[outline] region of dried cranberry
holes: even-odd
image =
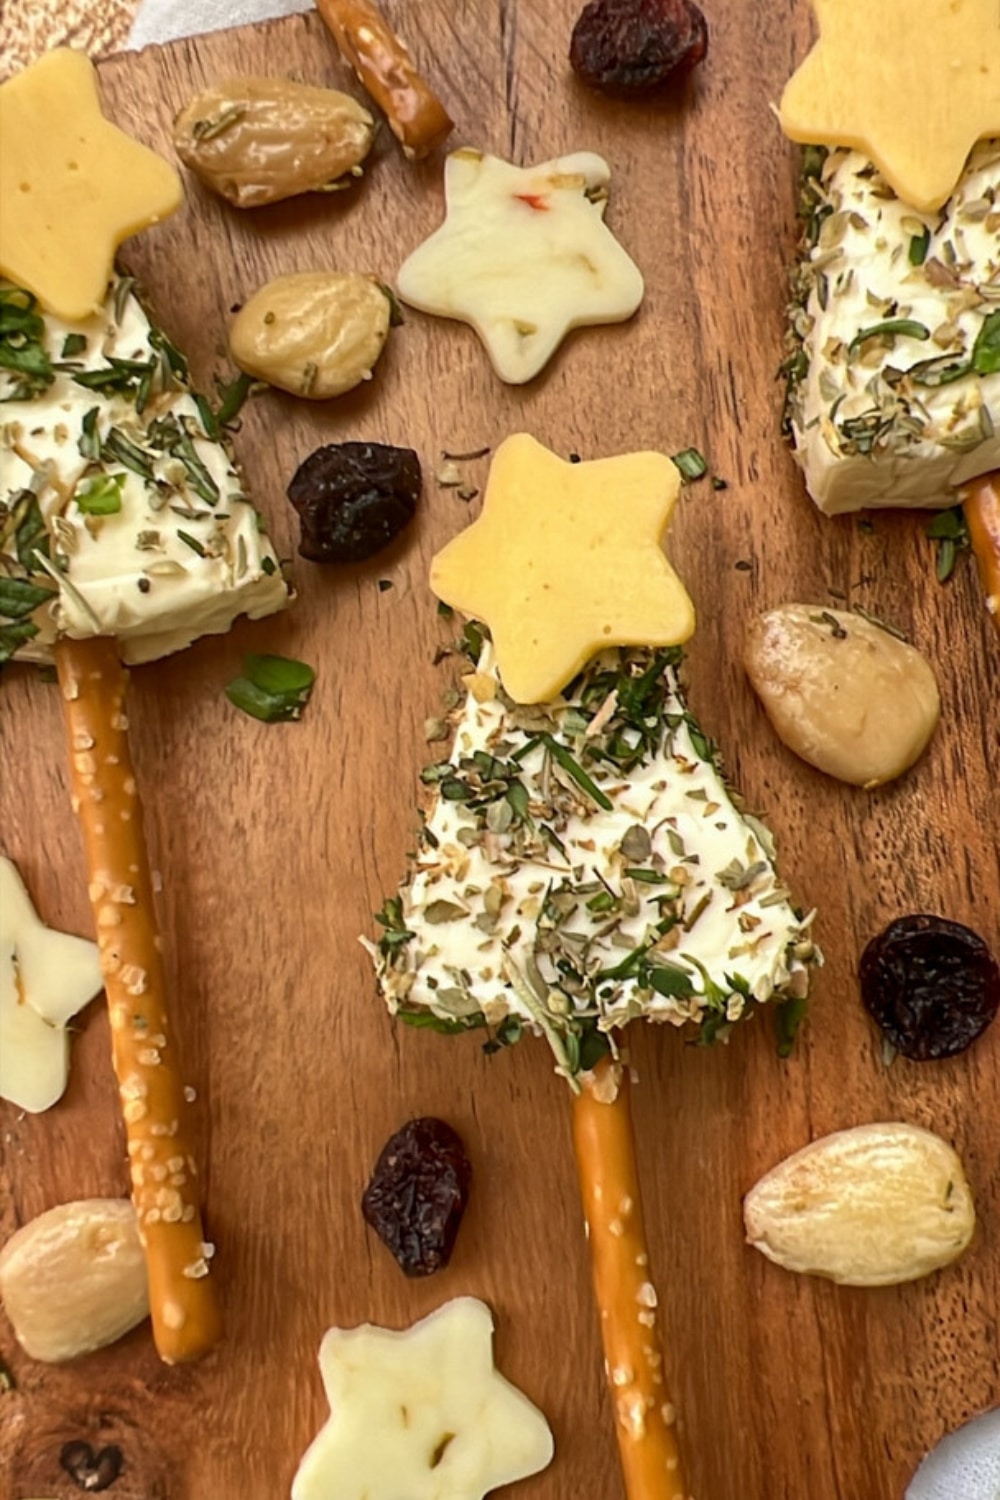
[[[641,94],[656,90],[676,75],[685,73],[704,59],[709,44],[706,18],[692,0],[591,0],[581,13],[571,34],[570,63],[575,73],[586,85],[612,93]]]
[[[100,1492],[110,1488],[117,1480],[121,1472],[123,1461],[121,1449],[115,1445],[107,1445],[96,1451],[87,1441],[77,1440],[63,1444],[59,1457],[60,1465],[80,1489],[89,1492]]]
[[[413,518],[422,482],[420,463],[415,451],[383,444],[350,442],[320,447],[301,463],[288,487],[288,496],[300,516],[300,555],[311,561],[349,563],[365,560],[387,546]]]
[[[363,1216],[388,1247],[407,1277],[430,1275],[449,1262],[466,1205],[471,1181],[471,1168],[460,1137],[448,1124],[436,1118],[420,1118],[409,1121],[389,1139],[379,1156],[362,1199]]]
[[[965,1050],[985,1030],[1000,1009],[1000,969],[983,939],[964,925],[938,916],[918,914],[898,918],[868,944],[861,958],[860,975],[863,1004],[896,1050],[909,1059],[919,1061],[944,1058]]]

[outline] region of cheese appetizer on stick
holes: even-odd
[[[114,1062],[125,1125],[138,1232],[146,1254],[154,1340],[168,1364],[201,1357],[221,1337],[221,1321],[201,1213],[191,1119],[192,1092],[183,1082],[173,1030],[137,785],[128,745],[127,661],[143,662],[186,646],[201,634],[225,631],[239,614],[264,615],[282,607],[289,597],[273,550],[244,491],[216,415],[187,386],[184,359],[146,317],[129,278],[111,274],[117,241],[177,206],[172,169],[110,125],[101,115],[93,70],[82,55],[53,53],[0,89],[0,274],[20,279],[0,281],[0,394],[4,416],[0,439],[0,656],[55,660],[66,715],[74,807],[82,822],[101,968],[109,1004]],[[89,189],[55,203],[68,151]],[[65,128],[73,134],[72,151],[60,137]],[[46,135],[33,133],[44,116]]]
[[[794,291],[787,419],[794,450],[814,502],[828,515],[868,508],[933,508],[965,504],[967,527],[994,614],[1000,551],[995,498],[1000,482],[1000,37],[993,0],[971,0],[957,7],[935,0],[883,0],[876,13],[856,0],[813,0],[820,27],[819,40],[786,88],[781,104],[781,124],[791,139],[805,144],[803,199],[806,248]]]
[[[771,836],[759,821],[739,811],[720,773],[716,752],[687,707],[680,685],[681,643],[694,628],[691,604],[659,545],[679,489],[680,473],[664,455],[647,453],[577,464],[565,463],[525,434],[508,439],[495,453],[482,515],[434,559],[431,585],[444,602],[489,622],[489,636],[473,623],[465,629],[471,655],[465,704],[455,711],[452,753],[422,773],[432,797],[410,874],[379,915],[385,933],[372,950],[383,996],[400,1019],[450,1032],[487,1028],[492,1049],[530,1032],[548,1041],[557,1070],[572,1087],[575,1149],[618,1438],[629,1500],[687,1500],[657,1324],[657,1298],[645,1239],[631,1126],[623,1027],[638,1018],[698,1027],[702,1039],[719,1038],[766,1001],[803,1000],[815,953],[809,918],[798,914],[775,872]]]

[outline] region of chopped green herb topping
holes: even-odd
[[[719,776],[716,747],[687,711],[676,675],[683,653],[676,649],[609,651],[592,661],[552,704],[517,705],[494,677],[495,696],[452,704],[458,749],[425,767],[421,779],[438,796],[431,822],[423,828],[413,881],[377,915],[383,935],[371,946],[390,1009],[408,1023],[452,1032],[516,1021],[509,1035],[490,1036],[486,1049],[493,1052],[529,1028],[547,1039],[559,1071],[571,1081],[613,1045],[611,1033],[638,1015],[694,1021],[701,1041],[723,1040],[734,1023],[790,983],[793,972],[816,959],[805,921],[792,911],[772,869],[770,837],[747,814],[741,819]],[[714,873],[702,864],[692,819],[729,835],[726,869]],[[722,913],[733,934],[708,972],[701,960],[700,922],[716,930]],[[778,938],[772,979],[753,968],[754,987],[740,972],[739,958]],[[484,630],[466,630],[456,645],[483,671]],[[651,773],[655,800],[646,816],[632,814],[629,798],[633,781],[649,794]]]
[[[875,337],[907,337],[923,341],[931,337],[930,331],[923,323],[907,318],[890,318],[859,330],[849,345],[849,352],[855,352],[868,340]]]
[[[74,501],[79,510],[86,515],[98,517],[116,514],[122,510],[122,492],[126,477],[123,473],[96,475],[82,480],[74,493]]]
[[[915,267],[923,264],[927,257],[931,236],[930,228],[926,225],[921,233],[912,235],[909,242],[908,255],[909,264]]]

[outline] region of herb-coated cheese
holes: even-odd
[[[150,323],[126,277],[114,281],[98,314],[73,325],[41,312],[27,292],[0,282],[0,300],[8,321],[19,323],[20,365],[0,369],[0,498],[5,508],[0,544],[5,576],[0,592],[0,660],[16,652],[43,661],[55,636],[116,635],[126,662],[143,662],[182,648],[203,634],[225,632],[238,615],[263,616],[283,607],[289,596],[277,560],[212,415],[188,390],[183,358]]]
[[[828,515],[871,507],[941,507],[956,503],[955,487],[1000,466],[1000,139],[978,145],[953,197],[939,213],[918,214],[898,199],[871,163],[855,152],[815,153],[804,185],[809,204],[807,228],[812,242],[801,275],[800,302],[793,312],[793,327],[801,346],[792,364],[789,413],[795,451],[815,503]]]
[[[488,1025],[506,1036],[512,1023],[546,1035],[563,1073],[577,1072],[587,1032],[609,1032],[636,1017],[700,1026],[705,1037],[718,1035],[765,1000],[805,995],[808,963],[817,961],[807,919],[797,914],[775,870],[771,837],[759,821],[739,811],[718,770],[715,753],[687,709],[677,678],[678,651],[607,652],[590,664],[562,699],[525,709],[503,696],[488,646],[456,724],[452,756],[423,774],[436,793],[407,883],[379,916],[386,930],[375,952],[379,979],[391,1010],[426,1016],[446,1029]]]

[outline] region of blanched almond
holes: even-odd
[[[752,1188],[743,1202],[747,1241],[769,1258],[789,1270],[826,1277],[842,1284],[865,1286],[886,1285],[917,1279],[955,1260],[969,1245],[975,1225],[974,1205],[960,1159],[949,1144],[931,1132],[909,1124],[894,1122],[863,1125],[823,1137],[779,1163]]]
[[[62,1362],[113,1342],[149,1314],[146,1268],[132,1203],[126,1199],[88,1199],[58,1205],[23,1225],[0,1250],[0,1296],[19,1342],[31,1357],[46,1362]]]
[[[180,157],[206,185],[242,209],[280,201],[299,194],[332,189],[347,174],[354,172],[367,155],[374,136],[374,119],[355,99],[336,90],[316,87],[281,78],[242,77],[229,79],[203,91],[181,113],[174,124],[174,143]]]
[[[386,291],[371,274],[331,272],[292,273],[271,280],[250,297],[234,319],[228,337],[233,360],[246,373],[290,393],[319,401],[343,394],[370,377],[389,334],[392,306]]]
[[[789,604],[768,611],[751,622],[744,651],[744,667],[778,735],[791,750],[819,770],[851,784],[871,788],[894,779],[914,764],[930,740],[940,716],[940,699],[933,671],[921,653],[882,627],[856,614],[803,604]]]

